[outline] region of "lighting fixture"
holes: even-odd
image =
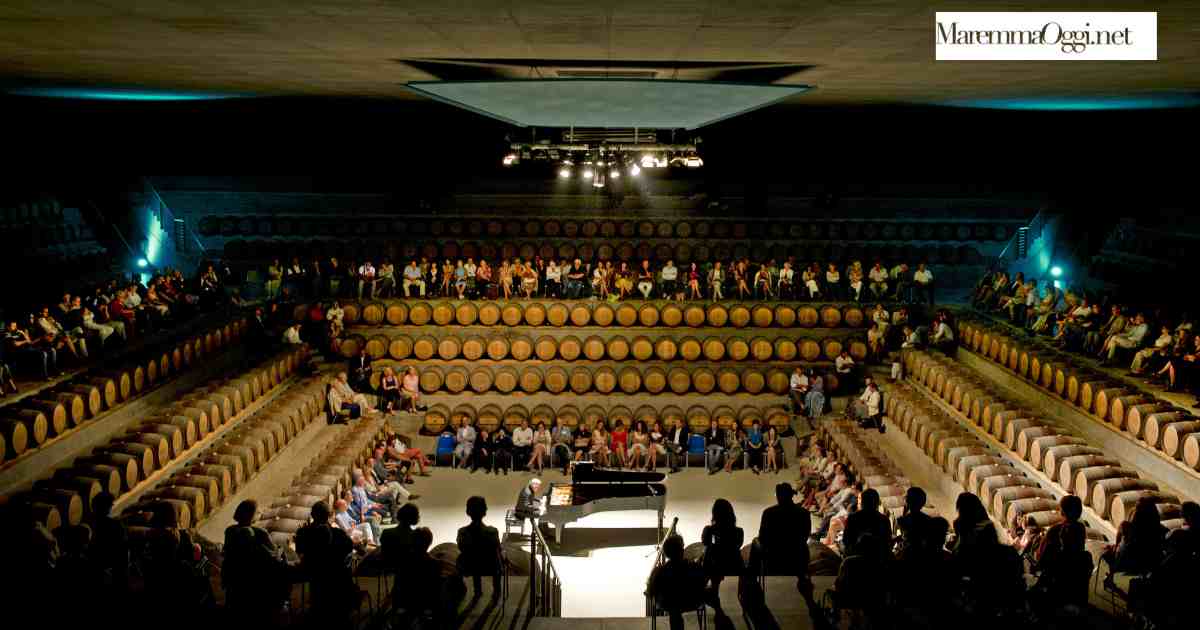
[[[614,169],[610,171],[609,176],[610,178],[615,179],[619,178],[620,174],[619,170],[618,170],[614,168]]]
[[[139,258],[137,261],[137,265],[140,269],[141,268],[147,267],[149,263],[148,262],[145,258]]]
[[[639,176],[641,169],[638,165],[635,164],[630,167],[629,172],[630,176],[635,177]]]
[[[585,179],[594,178],[594,171],[590,168],[585,168],[581,175]]]
[[[1058,266],[1053,266],[1050,270],[1051,275],[1056,278],[1062,276],[1062,268]]]
[[[517,156],[511,153],[506,155],[503,159],[503,166],[511,166],[517,162]]]
[[[571,176],[571,172],[569,168],[564,165],[558,172],[559,178],[566,179]]]

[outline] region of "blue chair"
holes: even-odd
[[[442,466],[442,460],[443,456],[449,458],[451,467],[454,463],[454,458],[455,440],[454,436],[447,434],[442,434],[438,439],[435,455],[435,465]]]
[[[684,459],[685,467],[690,467],[690,463],[693,457],[698,457],[703,465],[706,458],[706,442],[703,435],[693,434],[689,437],[687,452]]]

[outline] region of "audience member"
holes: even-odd
[[[466,512],[471,522],[457,531],[457,542],[460,553],[458,560],[458,568],[463,575],[472,577],[474,592],[478,595],[481,591],[481,577],[492,576],[493,600],[501,595],[501,583],[504,561],[498,531],[493,527],[485,525],[483,521],[488,509],[485,499],[480,496],[472,496],[466,502]]]

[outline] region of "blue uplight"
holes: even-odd
[[[972,108],[1038,111],[1092,111],[1115,110],[1179,108],[1200,106],[1200,93],[1155,93],[1139,95],[1107,95],[1060,97],[1056,96],[982,99],[962,99],[943,102],[942,105]]]
[[[49,98],[97,100],[147,101],[187,101],[238,98],[244,95],[177,91],[122,88],[39,87],[21,87],[8,89],[8,93],[16,95]]]
[[[149,264],[147,260],[148,259],[143,258],[139,258],[137,261],[137,264],[139,268],[144,268]]]
[[[1062,276],[1062,268],[1058,266],[1053,266],[1050,270],[1051,275],[1056,278]]]

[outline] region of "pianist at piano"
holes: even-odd
[[[543,510],[542,501],[539,495],[542,484],[539,478],[534,478],[522,489],[518,497],[517,503],[514,509],[514,514],[521,519],[535,519],[541,516]]]
[[[661,539],[666,505],[666,486],[662,482],[665,474],[657,472],[628,471],[596,468],[592,462],[581,461],[575,464],[569,483],[551,483],[545,496],[546,504],[540,520],[555,527],[555,541],[561,544],[565,526],[592,514],[609,511],[653,510],[657,512],[658,538]],[[524,497],[532,485],[522,492],[521,499]]]

